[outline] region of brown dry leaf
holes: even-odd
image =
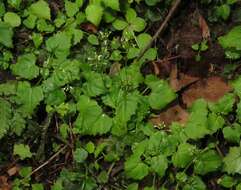
[[[0,176],[0,190],[11,190],[11,186],[10,185],[8,182],[8,178],[5,176]]]
[[[183,109],[180,105],[176,105],[174,106],[173,106],[164,111],[157,116],[150,119],[151,122],[155,125],[163,124],[168,125],[172,124],[172,122],[178,122],[184,124],[187,122],[188,118],[189,115],[187,111]]]
[[[92,33],[97,33],[98,31],[97,27],[94,25],[90,23],[84,23],[82,24],[81,25],[81,29],[82,29],[87,32]]]
[[[189,75],[184,73],[179,73],[178,81],[178,85],[176,91],[177,89],[177,91],[182,89],[183,88],[184,88],[189,85],[201,79],[199,78],[201,77]]]
[[[199,15],[199,26],[202,32],[202,38],[205,39],[209,39],[210,37],[210,31],[207,23],[203,16],[200,14]]]
[[[172,65],[172,69],[170,75],[170,85],[174,91],[178,91],[195,82],[199,80],[200,78],[201,77],[193,76],[180,72],[178,72],[177,65]]]
[[[173,57],[164,57],[163,59],[155,61],[156,62],[152,62],[152,64],[155,75],[158,75],[160,79],[161,78],[165,78],[169,76],[171,71],[171,65],[172,65],[170,60],[174,59],[175,58],[177,57],[171,58]]]
[[[154,68],[154,73],[155,75],[159,75],[160,74],[160,70],[156,62],[152,62],[152,64]]]
[[[226,94],[226,93],[231,91],[232,89],[222,78],[217,76],[213,76],[206,79],[201,80],[194,84],[190,86],[191,87],[182,94],[183,103],[185,103],[189,108],[195,100],[202,98],[208,101],[215,102],[217,101]]]
[[[7,170],[7,172],[9,176],[13,176],[17,174],[18,173],[20,169],[19,166],[15,166]]]

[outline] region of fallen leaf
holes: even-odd
[[[178,122],[184,124],[185,124],[188,119],[189,114],[188,113],[188,112],[179,105],[175,105],[162,112],[157,116],[150,118],[150,122],[154,124],[155,125],[164,124],[168,126],[169,125],[173,122]]]
[[[175,65],[172,65],[172,67],[170,75],[170,82],[169,80],[170,85],[175,92],[176,90],[176,92],[180,90],[197,81],[200,80],[200,77],[191,75],[187,73],[185,73],[178,71],[176,63]]]
[[[156,62],[152,62],[152,64],[154,68],[154,73],[155,75],[159,75],[160,74],[160,70]]]
[[[82,24],[81,25],[81,29],[82,29],[87,32],[92,33],[97,33],[98,31],[97,27],[94,25],[90,23],[84,23]]]
[[[184,73],[179,73],[178,82],[177,90],[181,90],[181,89],[186,87],[191,84],[196,82],[201,79],[199,78],[201,77],[189,75]]]
[[[202,32],[202,38],[205,39],[209,39],[210,37],[210,31],[207,23],[203,16],[199,13],[199,26]]]
[[[7,170],[7,172],[9,176],[13,176],[17,174],[19,172],[20,168],[17,166],[13,166],[15,167],[11,167],[11,168]]]
[[[195,100],[202,98],[208,101],[215,102],[217,101],[227,93],[231,91],[232,89],[228,84],[228,83],[224,81],[221,77],[215,76],[213,76],[206,79],[199,80],[199,81],[192,85],[187,90],[183,92],[182,97],[183,103],[187,105],[187,107],[190,107]]]
[[[10,185],[8,182],[8,178],[5,176],[0,176],[0,190],[11,190],[11,186]]]
[[[163,58],[163,59],[152,62],[153,70],[155,74],[156,75],[160,77],[158,78],[165,78],[169,77],[170,74],[172,69],[173,65],[171,61],[176,59],[180,58],[179,54],[178,56],[171,56],[169,55]]]

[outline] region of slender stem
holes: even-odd
[[[154,35],[151,40],[141,51],[138,57],[137,56],[137,61],[139,61],[150,47],[151,47],[153,43],[163,31],[165,28],[167,24],[173,15],[179,5],[181,1],[182,0],[176,0],[172,6],[168,14],[163,22],[160,26],[159,28]]]
[[[31,172],[30,174],[25,177],[25,179],[31,176],[38,171],[48,164],[54,159],[68,147],[66,144],[65,146],[64,146],[61,148],[52,156],[46,161],[38,167]]]

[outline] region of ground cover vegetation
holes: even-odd
[[[1,0],[0,5],[0,172],[0,190],[44,189],[59,190],[93,190],[98,189],[157,190],[182,190],[228,189],[241,190],[241,146],[240,142],[241,128],[241,61],[241,3],[237,0],[200,0],[190,1],[168,0],[13,0]]]

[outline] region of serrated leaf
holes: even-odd
[[[218,38],[218,40],[221,46],[225,49],[232,49],[232,48],[237,50],[241,50],[241,44],[239,42],[241,39],[241,26],[236,26],[230,31],[229,32],[229,33],[225,35]]]
[[[66,0],[64,1],[65,5],[65,10],[68,17],[72,17],[79,11],[79,7],[77,3]]]
[[[112,130],[112,134],[118,135],[122,135],[126,133],[127,129],[127,122],[130,121],[131,117],[132,116],[136,113],[138,105],[139,99],[140,98],[138,92],[126,94],[125,92],[118,94],[121,95],[122,93],[122,96],[119,96],[118,99],[114,100],[116,104],[114,105],[113,105],[115,109],[115,116],[113,119],[114,122]]]
[[[107,88],[106,89],[105,79],[108,80],[106,76],[100,74],[95,72],[85,72],[84,74],[84,78],[85,78],[87,82],[83,84],[83,90],[85,94],[91,97],[97,96],[102,94],[106,92]]]
[[[29,29],[33,29],[35,27],[37,18],[35,15],[29,15],[23,22],[24,25]]]
[[[120,19],[117,19],[112,23],[114,28],[117,30],[124,30],[128,25],[129,24],[125,21]]]
[[[79,43],[83,37],[83,31],[78,29],[74,29],[73,32],[73,45],[75,45]]]
[[[38,2],[31,4],[31,6],[29,8],[29,12],[34,15],[38,17],[39,18],[50,20],[51,16],[50,13],[50,9],[48,3],[43,0],[39,0]]]
[[[192,145],[187,143],[183,143],[178,146],[178,148],[177,152],[173,154],[172,159],[172,161],[175,167],[184,168],[193,160],[197,151],[195,146]]]
[[[185,132],[187,136],[191,139],[197,139],[202,138],[206,135],[211,133],[211,132],[208,128],[208,121],[207,119],[208,115],[207,102],[206,102],[202,99],[196,100],[193,104],[190,116],[189,117],[188,123],[186,125]]]
[[[123,85],[127,87],[130,86],[135,89],[136,88],[140,85],[139,84],[143,82],[145,80],[140,72],[140,68],[137,64],[133,64],[128,67],[126,67],[122,69],[121,70],[114,80],[115,82],[122,83],[119,85]]]
[[[226,175],[222,176],[222,177],[218,179],[217,183],[221,185],[223,187],[228,188],[232,188],[237,182],[233,177]]]
[[[138,158],[134,157],[136,156],[131,156],[130,159],[129,157],[125,163],[125,172],[127,176],[133,179],[140,180],[144,178],[144,177],[148,175],[149,171],[149,167],[145,164]]]
[[[235,103],[235,97],[233,93],[228,93],[226,94],[225,94],[222,98],[217,101],[219,102],[213,103],[209,103],[209,105],[208,105],[210,110],[215,113],[222,114],[226,115],[227,114],[232,111],[234,103]]]
[[[77,132],[83,135],[90,135],[105,134],[109,132],[111,128],[112,124],[112,120],[108,115],[104,114],[101,108],[97,103],[96,101],[92,100],[88,97],[83,95],[79,97],[77,108],[79,110],[79,114],[77,119],[75,122],[75,127]]]
[[[18,58],[17,63],[11,66],[11,67],[13,74],[17,75],[23,78],[29,79],[30,80],[37,77],[39,74],[39,68],[35,65],[36,59],[35,55],[31,53],[23,55],[19,57]]]
[[[11,104],[5,100],[1,98],[0,99],[0,121],[1,125],[0,130],[0,139],[6,134],[9,129],[11,122],[10,122],[12,115]]]
[[[118,101],[116,108],[116,117],[117,121],[121,123],[121,124],[125,124],[128,120],[129,121],[132,115],[135,114],[136,111],[139,98],[138,94],[134,94],[134,93],[132,94],[128,94],[121,97],[120,98]]]
[[[70,49],[71,45],[71,36],[69,35],[65,32],[60,32],[51,37],[47,40],[46,41],[46,47],[49,52],[53,52],[57,58],[61,59],[65,59],[69,54]]]
[[[229,174],[241,174],[241,148],[239,147],[231,147],[228,154],[223,158],[224,166],[224,171],[225,171]]]
[[[24,119],[20,113],[16,112],[14,112],[14,114],[11,120],[11,124],[10,128],[11,132],[15,133],[16,135],[20,136],[25,128],[26,124],[26,120]]]
[[[114,10],[119,11],[120,9],[120,5],[119,0],[103,0],[104,3],[106,7],[109,7]]]
[[[152,91],[148,97],[149,105],[150,103],[151,108],[156,109],[162,109],[168,104],[176,98],[176,94],[175,93],[170,87],[166,81],[158,79],[158,78],[153,75],[148,75],[145,80],[145,83],[150,87]]]
[[[76,60],[70,61],[72,60],[63,60],[65,61],[60,61],[58,66],[54,71],[52,75],[46,80],[43,83],[43,89],[46,93],[54,90],[67,84],[72,82],[72,81],[80,79],[80,67],[81,63],[80,63]]]
[[[206,186],[205,184],[200,177],[196,176],[190,176],[188,179],[188,180],[185,184],[183,188],[183,190],[206,190]]]
[[[42,19],[38,19],[36,25],[37,23],[37,28],[39,32],[43,32],[50,33],[54,32],[54,28],[55,29],[53,25],[48,23],[46,20]]]
[[[160,152],[164,151],[162,146],[162,149],[161,146],[165,143],[162,141],[166,141],[166,136],[163,132],[159,132],[159,131],[151,135],[148,141],[146,149],[146,153],[152,156],[155,156],[160,154]]]
[[[5,83],[0,84],[0,95],[4,95],[7,96],[16,94],[17,83],[10,81]]]
[[[44,97],[42,89],[40,86],[32,87],[31,87],[30,83],[26,82],[19,82],[17,88],[16,101],[20,108],[19,108],[23,115],[31,117],[32,114],[34,110],[40,102],[41,101],[42,101]]]
[[[39,33],[33,33],[32,38],[33,41],[36,48],[37,48],[42,44],[43,40],[43,36]]]
[[[63,90],[61,89],[58,89],[51,91],[46,98],[45,101],[47,105],[58,105],[64,102],[66,97],[65,98],[65,94]]]
[[[9,24],[13,27],[17,27],[21,25],[21,20],[20,16],[17,16],[19,15],[13,12],[7,12],[6,14],[5,12],[4,18],[4,22],[8,23]]]
[[[7,3],[13,8],[14,8],[18,9],[22,2],[22,0],[7,0]]]
[[[223,117],[218,115],[214,113],[210,113],[208,116],[208,129],[212,132],[210,133],[214,133],[219,129],[223,128],[223,127],[225,123],[225,121]]]
[[[27,158],[31,158],[32,156],[32,152],[31,154],[30,149],[28,145],[20,144],[15,144],[14,147],[14,155],[19,155],[21,160],[23,160]]]
[[[238,144],[240,142],[241,130],[241,126],[239,124],[235,123],[235,124],[232,125],[234,126],[228,126],[223,128],[223,134],[225,139],[229,142],[236,143]]]
[[[155,156],[151,158],[150,165],[151,169],[157,173],[160,177],[163,177],[165,174],[166,170],[168,167],[168,161],[166,157],[162,155],[158,155],[160,156]]]
[[[0,43],[9,48],[12,48],[13,44],[12,39],[13,35],[13,31],[9,24],[0,21]]]
[[[97,4],[92,4],[88,5],[85,11],[87,20],[91,22],[93,24],[97,26],[99,25],[102,19],[103,11],[103,7],[102,9],[101,5]]]
[[[198,174],[204,175],[210,172],[213,172],[218,170],[222,165],[222,160],[220,156],[213,150],[208,150],[208,151],[201,153],[197,158],[194,163],[194,172]]]

